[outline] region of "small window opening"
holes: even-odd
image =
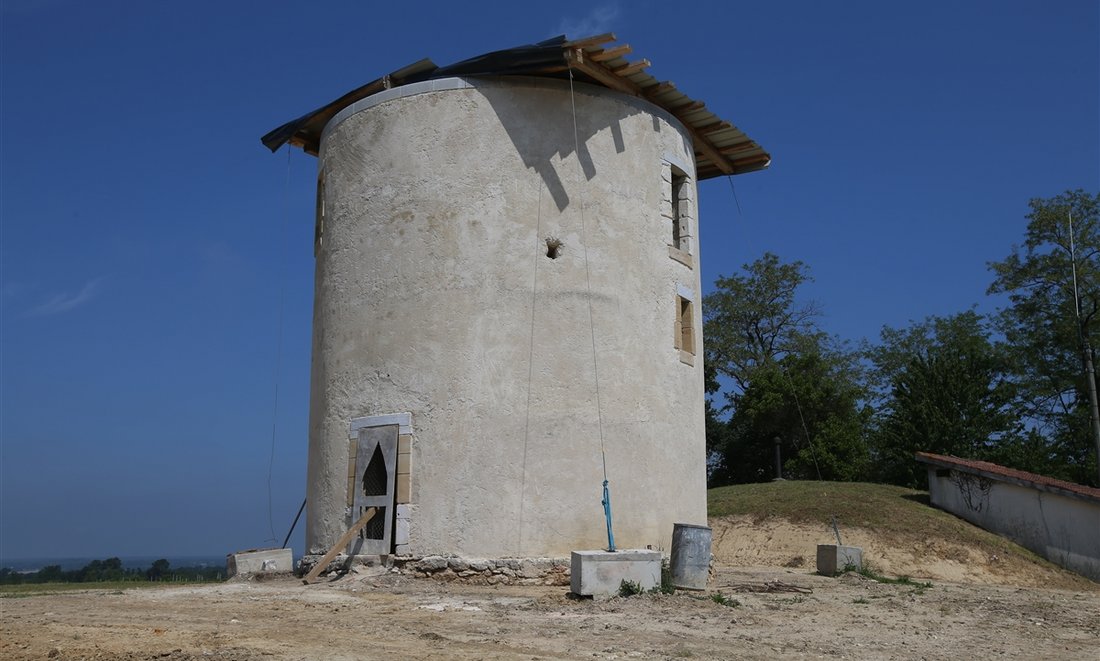
[[[547,237],[545,240],[547,248],[546,256],[552,259],[557,259],[562,253],[564,248],[563,243],[560,239],[553,237]]]
[[[676,249],[687,250],[686,240],[688,232],[686,226],[685,207],[682,203],[686,190],[687,177],[673,169],[670,196],[671,201],[672,245]]]
[[[325,191],[323,170],[318,176],[317,185],[315,222],[315,241],[314,250],[315,258],[320,251],[323,241],[325,213],[325,204],[324,195]]]
[[[693,355],[695,355],[693,308],[691,301],[681,296],[677,296],[677,326],[679,346],[681,350]]]

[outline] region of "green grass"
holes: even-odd
[[[922,582],[914,581],[908,576],[904,575],[896,577],[891,577],[881,574],[868,563],[864,563],[859,569],[854,565],[847,565],[843,571],[846,572],[853,571],[867,578],[875,581],[879,583],[909,586],[913,588],[912,593],[918,595],[922,594],[925,590],[933,587],[932,582]]]
[[[712,489],[708,492],[708,512],[710,516],[750,515],[755,516],[761,513],[786,519],[796,523],[826,523],[835,514],[839,518],[843,533],[843,526],[857,526],[885,531],[906,531],[931,522],[941,523],[944,518],[955,518],[927,507],[927,493],[893,486],[876,484],[800,481],[785,481],[731,486]]]
[[[717,604],[733,608],[740,607],[742,604],[737,599],[725,596],[720,593],[715,593],[710,596],[711,600]]]
[[[30,583],[15,585],[0,585],[0,598],[14,598],[47,595],[65,592],[86,591],[108,591],[120,594],[122,590],[135,589],[164,588],[174,586],[218,583],[219,581],[156,582],[155,581],[114,581],[75,583]]]

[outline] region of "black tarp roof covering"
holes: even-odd
[[[549,69],[560,69],[567,66],[562,46],[568,41],[564,34],[538,43],[491,52],[438,68],[428,60],[424,60],[353,90],[336,100],[272,130],[261,138],[261,142],[273,152],[289,141],[299,132],[318,139],[324,126],[337,112],[357,101],[388,87],[453,76],[534,75],[550,75]],[[412,69],[411,73],[399,75]]]

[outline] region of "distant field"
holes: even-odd
[[[115,591],[176,586],[188,584],[216,583],[220,581],[208,581],[204,582],[190,581],[107,581],[103,582],[71,583],[52,583],[9,585],[0,585],[0,598],[12,598],[45,595],[67,592],[90,591]]]

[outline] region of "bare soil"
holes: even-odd
[[[565,587],[477,586],[413,578],[372,568],[307,587],[292,578],[179,587],[60,593],[0,599],[0,659],[161,659],[169,661],[200,659],[718,659],[829,658],[884,659],[1044,658],[1097,660],[1100,637],[1100,586],[1086,581],[1074,589],[935,581],[931,587],[879,583],[854,573],[831,579],[816,575],[811,568],[740,567],[718,566],[707,594],[680,591],[673,595],[645,595],[597,601],[570,598]],[[717,603],[712,594],[722,594],[728,605]]]

